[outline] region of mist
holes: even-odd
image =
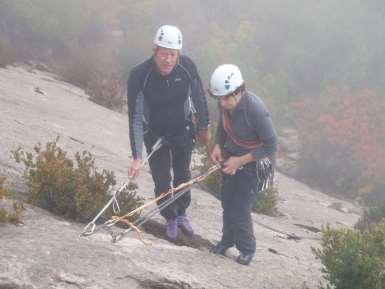
[[[287,128],[295,128],[302,144],[296,177],[301,178],[314,186],[355,199],[371,199],[368,195],[383,199],[385,186],[385,95],[385,20],[385,3],[377,0],[350,0],[226,1],[201,0],[171,1],[136,1],[74,0],[66,1],[54,0],[16,1],[0,0],[0,66],[26,61],[42,63],[65,80],[84,88],[95,102],[112,109],[124,112],[126,108],[125,88],[129,69],[152,55],[154,31],[162,24],[171,24],[180,28],[184,36],[183,52],[194,59],[206,88],[211,73],[218,64],[233,63],[239,66],[244,75],[248,89],[261,96],[268,106],[279,132]],[[216,103],[210,100],[211,115],[216,115]]]

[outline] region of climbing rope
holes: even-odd
[[[195,177],[188,181],[181,184],[174,188],[170,188],[168,191],[161,194],[156,198],[152,200],[147,202],[141,206],[124,215],[119,217],[115,216],[108,221],[109,227],[119,222],[123,222],[129,225],[129,228],[123,231],[118,233],[110,232],[113,242],[116,242],[120,240],[129,232],[135,230],[141,232],[136,230],[138,226],[140,226],[144,224],[156,214],[160,212],[174,202],[189,190],[190,187],[194,184],[202,181],[206,178],[211,174],[222,167],[218,164],[209,168],[206,172]],[[145,208],[163,199],[167,199],[166,200],[156,207],[148,212],[143,216],[139,218],[133,223],[129,222],[129,217],[130,217],[141,211]],[[169,197],[168,199],[165,198]]]
[[[100,229],[103,225],[102,226],[98,226],[97,227],[96,222],[104,212],[106,210],[110,207],[111,203],[112,204],[114,213],[117,214],[121,211],[120,210],[119,204],[116,197],[130,185],[130,181],[129,181],[125,183],[118,189],[113,193],[111,198],[98,214],[96,215],[92,221],[85,226],[82,233],[81,232],[81,236],[87,236],[91,235],[96,231]],[[155,152],[161,148],[164,143],[164,138],[159,138],[154,144],[152,147],[150,152],[147,156],[142,162],[142,166],[143,165],[148,162],[148,161]],[[104,226],[109,226],[105,222]]]
[[[141,231],[138,227],[145,223],[155,215],[174,202],[189,190],[192,185],[202,181],[221,167],[220,163],[211,167],[205,172],[195,177],[188,181],[181,184],[174,188],[170,188],[168,191],[161,194],[157,197],[147,202],[122,216],[113,216],[103,224],[97,226],[95,223],[96,221],[104,211],[112,202],[111,200],[93,220],[85,227],[81,236],[88,236],[102,229],[107,230],[110,234],[114,243],[120,240],[129,232],[133,230],[138,233],[140,239],[145,243],[140,235]],[[129,218],[142,211],[146,208],[162,200],[166,200],[159,205],[149,211],[144,215],[140,217],[133,222],[131,222]],[[113,232],[111,228],[119,222],[122,222],[130,227],[118,233]],[[122,188],[125,188],[128,184],[125,184]],[[113,197],[116,202],[116,196],[113,196]],[[122,192],[121,188],[117,191]]]

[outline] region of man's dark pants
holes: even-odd
[[[223,217],[223,232],[221,244],[227,247],[231,247],[235,245],[239,251],[245,254],[255,254],[256,244],[253,229],[253,225],[251,216],[251,212],[255,199],[256,184],[255,161],[246,165],[234,175],[223,175],[222,199]]]
[[[170,188],[170,184],[172,179],[171,168],[173,175],[173,186],[175,187],[191,179],[190,165],[193,146],[193,140],[187,131],[179,135],[166,138],[161,148],[153,154],[149,161],[152,176],[155,186],[154,192],[157,198],[161,193],[167,192]],[[191,193],[189,189],[183,195],[170,205],[161,211],[161,215],[167,220],[176,218],[178,216],[185,215],[186,210],[190,204],[191,200]],[[150,151],[151,147],[156,140],[154,137],[148,137],[144,139],[148,154]],[[168,199],[167,197],[158,202],[158,206]]]

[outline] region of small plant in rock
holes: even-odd
[[[278,198],[278,191],[275,187],[271,187],[258,193],[257,196],[253,209],[254,212],[261,214],[272,216],[277,216],[278,214],[277,206]]]
[[[385,289],[385,221],[371,227],[365,232],[349,229],[344,229],[336,230],[329,227],[323,230],[321,248],[312,250],[321,261],[324,267],[323,271],[328,284],[319,288],[324,289],[334,288],[335,289],[361,289],[365,288],[378,289]]]
[[[68,218],[81,221],[85,221],[95,216],[111,197],[109,193],[112,188],[116,183],[115,177],[113,172],[104,169],[100,172],[95,165],[95,159],[90,152],[84,151],[75,153],[75,161],[71,160],[65,151],[59,147],[57,143],[59,139],[57,137],[55,141],[49,142],[43,147],[39,143],[34,149],[34,153],[24,151],[20,148],[12,152],[15,160],[19,163],[23,163],[25,167],[24,175],[27,181],[29,188],[28,201],[33,204],[48,210],[58,215]],[[136,192],[126,195],[122,192],[121,196],[124,200],[120,207],[121,211],[125,211],[141,205],[140,198],[136,197]],[[104,214],[103,218],[109,218],[113,212],[109,211]]]
[[[4,185],[5,177],[0,176],[0,223],[4,223],[7,222],[17,224],[21,223],[22,214],[24,210],[23,202],[19,201],[13,201],[12,208],[12,209],[8,208],[4,201],[8,194],[8,192],[5,188]]]

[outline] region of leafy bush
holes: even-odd
[[[109,52],[109,47],[94,47],[91,55],[87,49],[81,47],[71,48],[66,56],[57,61],[56,72],[63,77],[63,79],[84,89],[90,96],[90,100],[98,104],[108,108],[120,111],[126,106],[125,85],[126,80],[122,81],[122,73],[120,65]]]
[[[95,160],[91,153],[86,151],[76,153],[75,158],[75,163],[67,157],[67,153],[57,145],[58,139],[47,143],[44,150],[39,143],[34,149],[35,154],[24,151],[20,148],[12,152],[14,158],[18,163],[22,162],[25,167],[25,175],[30,191],[27,199],[33,204],[48,210],[58,215],[77,220],[82,221],[88,220],[96,215],[107,202],[110,198],[109,191],[116,184],[115,177],[112,171],[102,170],[100,173],[95,166]],[[123,212],[132,210],[142,204],[142,199],[136,196],[136,191],[130,191],[126,188],[119,197],[124,201],[119,205]],[[108,218],[113,214],[112,210],[107,210],[103,217]]]
[[[363,214],[355,226],[355,227],[361,231],[363,231],[367,230],[374,225],[375,225],[383,221],[385,221],[385,202],[383,202],[365,209]]]
[[[275,216],[278,214],[277,207],[278,195],[278,191],[276,188],[272,187],[258,193],[253,209],[254,212],[271,216]]]
[[[16,224],[21,223],[22,212],[24,211],[24,207],[22,202],[20,201],[14,201],[13,204],[13,211],[11,212],[5,207],[7,206],[1,206],[0,209],[0,223],[3,223],[8,222]],[[4,182],[6,178],[1,176],[0,177],[0,205],[2,202],[8,194],[8,192],[4,187]]]
[[[351,289],[385,289],[385,222],[382,222],[377,225],[372,227],[367,231],[363,232],[347,229],[334,230],[328,227],[324,229],[321,244],[321,248],[312,250],[321,261],[324,267],[323,272],[329,284],[320,288]]]

